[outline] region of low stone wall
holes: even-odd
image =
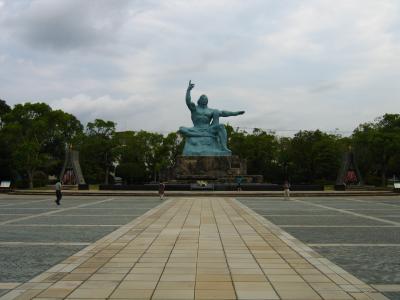
[[[157,191],[160,185],[156,184],[138,184],[136,185],[100,185],[99,188],[101,190],[113,190],[130,191],[128,190],[137,191]],[[276,184],[267,184],[247,183],[245,184],[241,184],[241,189],[244,191],[282,191],[284,186]],[[324,186],[320,185],[292,185],[290,189],[293,191],[324,191]],[[237,191],[237,185],[230,183],[222,184],[216,183],[218,184],[211,184],[208,186],[208,190],[210,185],[214,191]],[[165,191],[188,191],[192,190],[191,184],[165,184]],[[197,190],[201,190],[200,186]]]

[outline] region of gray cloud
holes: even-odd
[[[373,0],[340,1],[334,4],[329,0],[290,1],[256,0],[250,2],[240,0],[164,1],[158,0],[148,1],[8,0],[0,8],[0,97],[11,102],[42,100],[73,113],[86,122],[97,117],[115,120],[122,129],[175,130],[181,125],[190,125],[190,116],[184,104],[185,89],[189,78],[196,82],[193,99],[204,93],[209,96],[211,107],[234,110],[245,109],[246,115],[225,120],[234,126],[255,127],[270,129],[332,129],[351,130],[360,123],[370,120],[383,113],[400,111],[400,102],[395,98],[400,92],[400,86],[393,80],[400,76],[400,38],[399,23],[400,3],[395,0],[380,2]]]
[[[116,33],[126,20],[129,13],[129,7],[132,1],[125,0],[113,1],[100,0],[96,1],[92,0],[84,1],[75,0],[63,1],[37,0],[31,2],[20,11],[6,18],[3,24],[7,28],[18,38],[24,43],[35,48],[49,48],[54,50],[61,51],[87,47],[96,45],[106,45],[114,43],[117,38]]]
[[[327,92],[332,90],[336,90],[341,87],[340,86],[338,83],[332,82],[321,82],[323,83],[318,83],[313,87],[310,88],[310,93],[322,93]]]

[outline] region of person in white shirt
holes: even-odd
[[[290,184],[288,180],[285,180],[284,185],[283,183],[284,195],[284,199],[286,200],[290,200]]]
[[[61,191],[62,187],[62,183],[59,179],[55,185],[56,197],[57,199],[54,201],[58,204],[56,205],[60,205],[60,202],[62,198],[62,193]]]
[[[159,185],[159,194],[160,200],[163,200],[165,191],[165,184],[162,182],[160,182]]]

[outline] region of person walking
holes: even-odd
[[[62,193],[61,191],[62,187],[62,183],[59,179],[55,185],[56,196],[56,200],[55,201],[57,205],[60,205],[60,202],[62,198]]]
[[[158,190],[159,194],[160,200],[163,200],[165,189],[165,184],[161,182],[160,181],[159,188],[159,192]]]
[[[289,180],[285,180],[284,184],[283,185],[284,195],[284,199],[286,200],[290,200],[290,185],[288,181]]]
[[[238,192],[242,191],[242,184],[241,186],[243,178],[241,176],[237,176],[236,178],[237,190]]]

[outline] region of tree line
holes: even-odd
[[[54,110],[46,103],[24,103],[11,107],[4,101],[0,99],[0,180],[11,180],[18,187],[32,187],[48,184],[48,175],[58,176],[64,161],[66,147],[71,146],[80,152],[80,163],[86,182],[91,184],[112,183],[115,177],[121,177],[126,184],[157,182],[163,173],[174,166],[175,158],[182,153],[184,141],[177,132],[172,132],[167,135],[145,131],[132,131],[116,132],[116,122],[98,119],[88,122],[85,126],[74,116],[61,110]],[[400,114],[386,114],[370,122],[361,124],[347,137],[318,130],[312,131],[301,130],[292,137],[281,137],[272,132],[256,129],[251,132],[233,128],[227,124],[228,146],[234,154],[247,160],[248,174],[263,174],[265,182],[280,183],[288,177],[292,183],[301,183],[334,184],[344,153],[352,146],[365,183],[369,185],[386,185],[389,177],[400,174]]]

